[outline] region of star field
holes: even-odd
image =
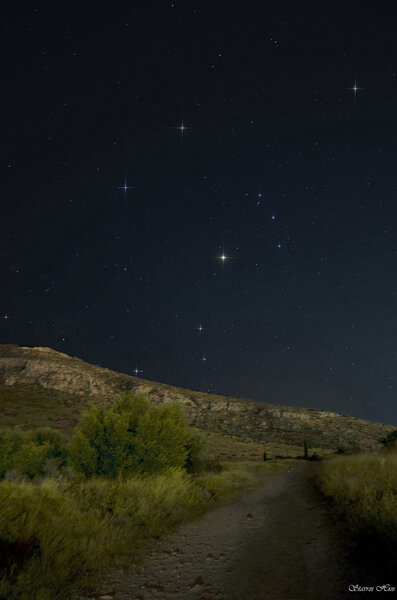
[[[48,346],[103,366],[148,379],[191,388],[279,404],[317,408],[393,424],[396,420],[397,325],[396,292],[397,249],[396,158],[397,44],[395,38],[396,8],[381,0],[375,13],[364,5],[275,2],[204,2],[96,3],[96,9],[76,3],[3,3],[0,13],[0,45],[4,59],[2,107],[0,257],[3,283],[0,298],[0,336],[3,343]]]

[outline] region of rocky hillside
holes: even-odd
[[[312,448],[336,450],[340,446],[371,444],[388,434],[393,428],[389,426],[367,422],[351,417],[319,410],[279,406],[187,390],[145,380],[116,372],[89,364],[79,359],[42,347],[24,347],[13,345],[0,345],[0,425],[19,424],[23,427],[32,427],[47,424],[69,432],[76,425],[85,406],[90,402],[114,401],[122,391],[149,391],[152,402],[157,403],[178,400],[185,405],[191,422],[203,431],[225,436],[232,436],[242,441],[264,444],[281,444],[301,447],[305,438]]]

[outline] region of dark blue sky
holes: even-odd
[[[1,230],[0,244],[2,276],[0,334],[2,342],[44,345],[129,374],[137,367],[145,378],[191,388],[282,404],[320,408],[396,424],[397,310],[397,217],[396,194],[397,71],[396,10],[393,2],[376,2],[376,11],[359,3],[205,1],[197,2],[18,3],[3,1],[0,6],[0,48],[2,57]]]

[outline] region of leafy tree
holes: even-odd
[[[158,471],[168,467],[184,467],[191,450],[192,435],[185,416],[180,405],[175,403],[169,403],[157,406],[151,404],[146,394],[138,394],[133,397],[129,394],[124,394],[115,405],[94,406],[84,413],[82,419],[73,436],[70,451],[70,461],[73,467],[88,477],[95,474],[110,477],[133,470],[147,472]]]
[[[146,471],[154,471],[163,469],[170,466],[179,467],[184,467],[188,454],[187,445],[190,438],[187,421],[179,405],[176,402],[153,407],[140,416],[136,430],[135,443],[135,466],[140,467]]]
[[[121,468],[125,467],[128,462],[128,451],[131,434],[127,431],[127,423],[122,414],[118,413],[109,406],[93,406],[83,414],[81,421],[73,436],[70,449],[70,462],[75,469],[82,472],[88,477],[95,474],[110,477],[115,477]]]

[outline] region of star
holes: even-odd
[[[219,256],[217,258],[222,261],[223,265],[227,259],[231,257],[228,257],[225,253],[224,245],[223,247],[222,254]]]
[[[200,324],[197,328],[197,332],[198,330],[200,334],[201,336],[201,334],[204,329],[202,325],[201,326],[201,322]]]
[[[137,374],[144,372],[142,371],[144,370],[140,369],[136,366],[134,370],[132,371],[134,372],[137,377],[139,375]]]
[[[116,187],[118,188],[116,189],[123,190],[124,192],[124,199],[126,200],[128,190],[135,189],[136,189],[137,186],[128,186],[126,177],[125,176],[124,185]]]
[[[353,86],[351,88],[347,88],[352,91],[353,91],[354,96],[354,100],[356,100],[357,92],[363,89],[363,88],[358,87],[356,80],[355,80]]]
[[[183,139],[184,133],[186,129],[185,125],[184,124],[183,117],[183,113],[182,116],[181,125],[177,128],[180,130],[181,134],[181,147],[183,151]]]
[[[181,139],[181,148],[183,152],[183,148],[184,134],[187,129],[191,129],[191,127],[186,126],[184,122],[183,114],[182,112],[181,122],[179,126],[175,127],[172,128],[180,131]]]
[[[8,314],[6,314],[3,316],[4,320],[8,320],[10,318]]]
[[[203,356],[201,359],[202,362],[206,362],[207,360],[206,356]]]

